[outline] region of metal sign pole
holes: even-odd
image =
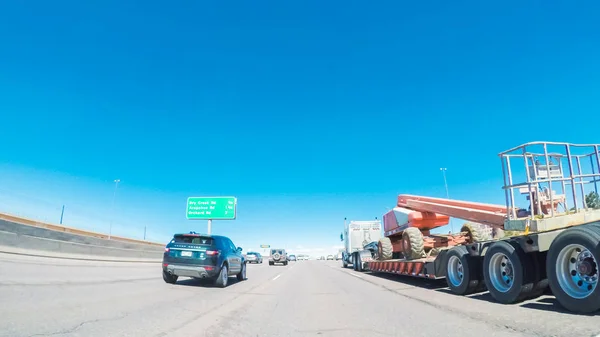
[[[208,230],[207,234],[210,235],[211,235],[212,219],[209,219],[208,222]]]

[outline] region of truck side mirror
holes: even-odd
[[[344,241],[343,234],[342,232],[340,235],[340,241]]]

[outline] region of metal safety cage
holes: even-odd
[[[586,187],[593,185],[593,190],[598,194],[598,184],[600,180],[600,144],[576,144],[556,142],[530,142],[500,153],[504,182],[503,188],[505,192],[507,219],[534,219],[538,216],[544,218],[576,213],[587,210],[586,199]],[[529,210],[520,209],[515,203],[515,189],[520,195],[525,195],[529,202]],[[560,186],[560,193],[556,193],[554,186]],[[559,206],[564,210],[559,212]]]

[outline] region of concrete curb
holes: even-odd
[[[61,259],[74,260],[86,261],[107,262],[114,262],[137,263],[161,263],[163,260],[134,260],[112,259],[106,259],[94,257],[85,257],[75,256],[59,255],[47,254],[28,252],[22,252],[6,250],[4,247],[0,248],[0,253],[15,255],[24,256],[38,257],[47,258]]]
[[[65,254],[68,256],[91,256],[107,260],[113,259],[114,260],[157,260],[162,258],[163,250],[156,250],[150,251],[101,246],[97,245],[52,239],[41,237],[37,237],[26,234],[20,234],[8,232],[0,230],[0,247],[7,247],[9,251],[29,251],[40,252],[40,254],[55,254],[60,255]]]

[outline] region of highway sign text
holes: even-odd
[[[237,201],[235,197],[189,197],[187,201],[187,210],[186,215],[187,219],[196,220],[234,220],[236,217],[236,211]]]

